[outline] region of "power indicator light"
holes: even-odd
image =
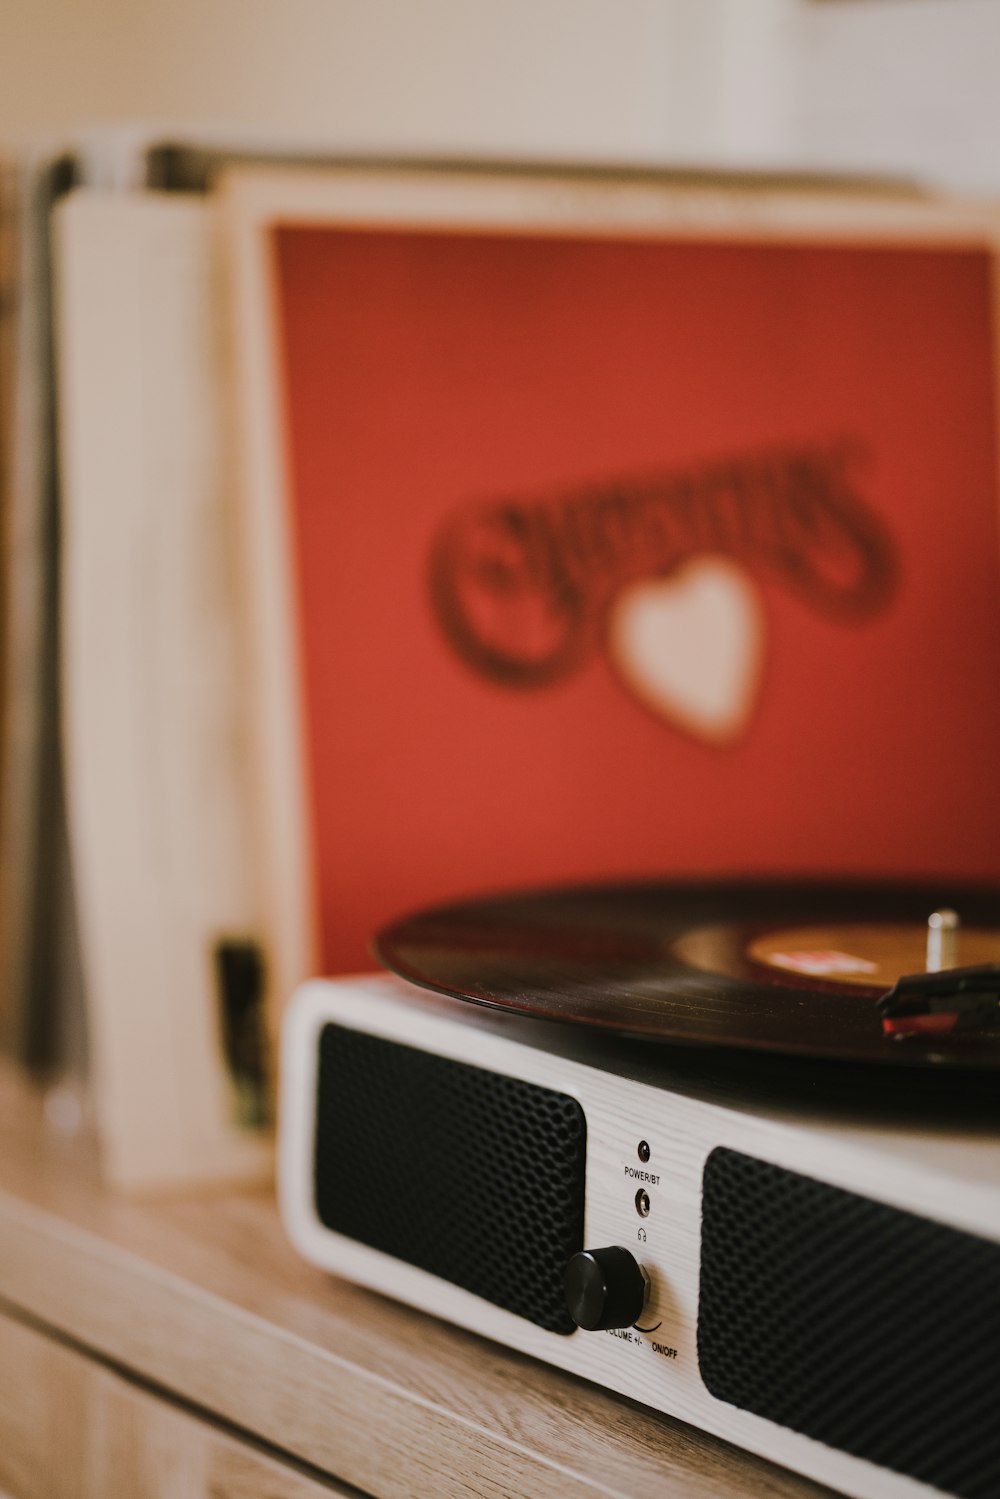
[[[637,1151],[638,1158],[641,1162],[646,1163],[650,1160],[651,1153],[649,1143],[645,1140],[641,1140],[638,1144]]]

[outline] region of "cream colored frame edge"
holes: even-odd
[[[535,170],[364,166],[322,169],[233,169],[220,180],[220,224],[230,281],[237,476],[244,511],[252,677],[257,687],[254,720],[266,911],[269,915],[270,1019],[275,1035],[281,1010],[298,983],[318,971],[319,949],[306,798],[299,667],[295,638],[289,516],[289,480],[283,447],[280,358],[269,237],[275,225],[397,226],[519,234],[587,234],[633,238],[702,239],[983,249],[993,257],[993,346],[1000,366],[999,204],[898,193],[798,186],[690,184],[676,180]]]

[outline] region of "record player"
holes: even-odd
[[[279,1191],[291,1239],[312,1262],[678,1417],[850,1494],[891,1497],[942,1492],[973,1499],[1000,1495],[1000,1428],[994,1409],[1000,1362],[1000,934],[1000,891],[979,888],[766,882],[577,887],[436,908],[398,921],[379,935],[376,952],[391,973],[306,983],[287,1012],[283,1042]]]
[[[745,189],[548,172],[363,169],[229,185],[228,233],[237,264],[239,409],[268,979],[280,1005],[309,973],[354,974],[385,916],[475,890],[671,874],[673,885],[575,887],[425,910],[381,932],[381,975],[306,983],[285,1015],[280,1180],[294,1242],[318,1264],[687,1420],[853,1494],[1000,1495],[1000,1450],[992,1405],[1000,1344],[996,965],[1000,894],[958,883],[1000,879],[1000,802],[993,793],[1000,736],[995,336],[996,210],[924,199],[824,198],[777,185]],[[790,873],[885,879],[900,871],[937,878],[921,888],[781,884]],[[720,885],[722,870],[759,878]]]

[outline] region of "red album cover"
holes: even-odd
[[[994,791],[1000,739],[1000,606],[991,256],[973,248],[621,238],[588,234],[279,225],[272,243],[308,785],[306,792],[322,958],[331,973],[366,966],[369,937],[389,917],[433,901],[528,884],[654,875],[779,873],[994,877],[1000,874],[1000,801]]]

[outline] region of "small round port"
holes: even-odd
[[[635,1204],[637,1212],[643,1218],[647,1217],[650,1211],[650,1199],[647,1192],[640,1187],[635,1196]]]
[[[638,1143],[637,1152],[639,1160],[645,1164],[649,1161],[651,1152],[649,1144],[646,1140],[642,1140]]]

